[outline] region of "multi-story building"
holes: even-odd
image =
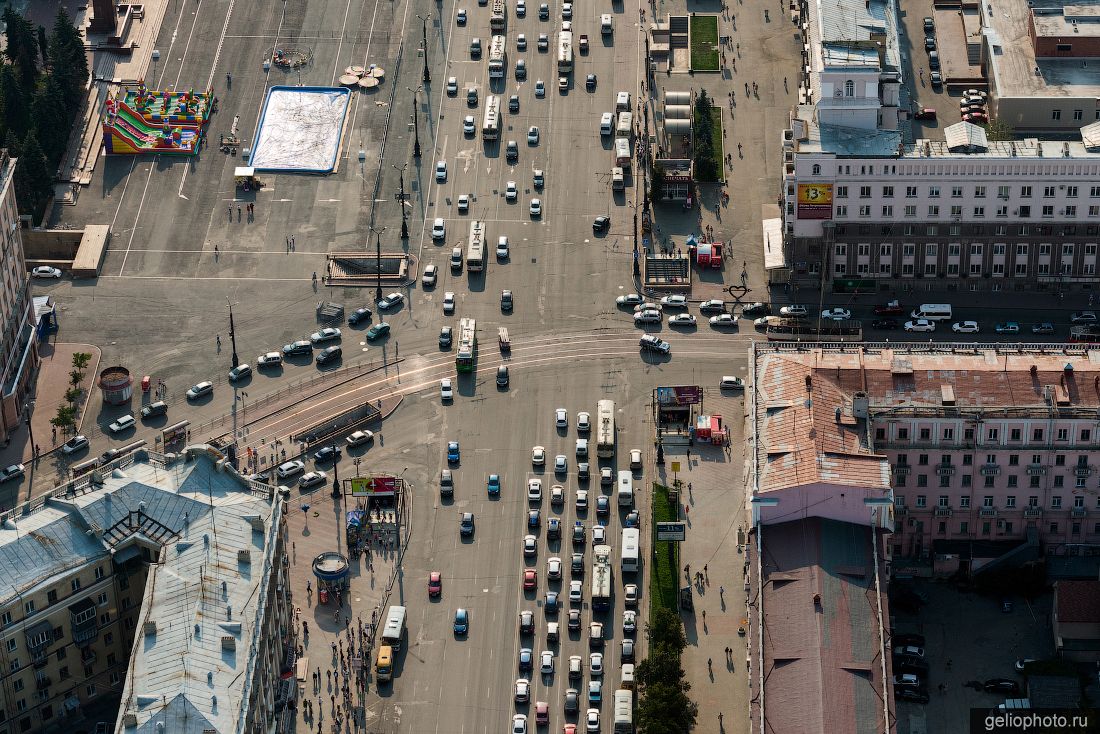
[[[900,55],[896,3],[879,0],[844,0],[839,8],[804,3],[807,71],[800,80],[800,105],[792,112],[791,127],[784,132],[783,180],[780,195],[784,259],[772,279],[842,291],[908,290],[1057,291],[1092,288],[1098,284],[1097,247],[1100,242],[1100,123],[1093,108],[1068,115],[1071,91],[1051,83],[1043,106],[1076,119],[1057,139],[990,140],[983,127],[963,121],[956,110],[938,110],[943,138],[915,138],[909,111],[917,104],[901,81],[915,77]],[[993,94],[1022,88],[1021,97],[992,98],[990,106],[1010,128],[1026,129],[1033,89],[1008,83],[1017,47],[1000,47],[1000,37],[991,32],[985,41],[998,44],[989,66],[1003,81]],[[1095,86],[1091,73],[1082,75],[1082,84]],[[934,128],[921,128],[921,136],[935,132]],[[1051,70],[1069,62],[1051,61]]]
[[[62,490],[0,516],[0,563],[6,582],[0,586],[0,734],[70,729],[76,713],[109,693],[122,699],[116,732],[162,731],[267,732],[284,706],[289,689],[279,674],[292,662],[291,623],[281,497],[271,488],[239,476],[212,448],[196,447],[170,465],[157,455],[143,452],[116,460],[107,472],[87,477],[84,484]]]
[[[10,157],[6,149],[0,149],[0,318],[2,325],[0,336],[0,357],[3,361],[0,389],[0,441],[5,440],[25,421],[28,394],[32,393],[40,362],[33,320],[33,304],[21,237],[13,176],[17,160]]]

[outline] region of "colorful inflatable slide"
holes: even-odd
[[[150,152],[180,155],[195,155],[200,147],[210,115],[216,110],[217,101],[210,92],[203,93],[148,90],[142,81],[137,87],[126,90],[125,95],[108,100],[106,118],[103,124],[103,140],[106,151],[112,154],[134,154]]]

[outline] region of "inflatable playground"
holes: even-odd
[[[199,151],[209,118],[217,110],[217,100],[211,92],[197,93],[192,89],[186,92],[147,89],[142,81],[136,88],[127,89],[123,96],[107,100],[106,117],[103,123],[103,143],[107,152],[113,154],[137,154],[149,152],[179,155],[195,155]]]

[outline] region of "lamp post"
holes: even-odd
[[[332,446],[333,454],[333,468],[334,478],[332,490],[332,498],[339,498],[341,495],[340,485],[338,475],[338,470],[339,456],[336,452],[338,450],[334,439]]]
[[[39,457],[38,447],[34,440],[33,433],[32,418],[32,414],[36,404],[36,400],[28,400],[24,407],[24,419],[28,429],[30,442],[32,449],[32,457],[36,462]]]
[[[414,89],[410,87],[408,89],[413,93],[414,129],[414,149],[413,153],[414,157],[419,158],[421,157],[421,147],[418,132],[418,112],[417,95],[423,88],[422,86],[418,86]]]
[[[402,221],[401,228],[401,239],[406,240],[409,238],[408,231],[406,211],[404,206],[405,198],[405,193],[403,179],[403,174],[408,164],[404,164],[399,167],[395,164],[393,164],[394,169],[399,171],[400,180],[398,197],[400,205]]]
[[[371,226],[370,231],[376,235],[376,257],[377,279],[376,300],[379,301],[383,298],[382,289],[381,251],[380,240],[381,235],[386,230],[386,226],[378,230]]]
[[[636,203],[628,203],[633,212],[633,273],[635,277],[640,276],[640,264],[639,259],[640,257],[638,245],[638,207]]]
[[[428,48],[426,32],[426,25],[430,17],[430,13],[424,16],[417,15],[422,21],[423,45],[423,50],[424,64],[422,78],[423,83],[430,83],[431,79],[429,70],[427,57],[428,53]]]
[[[235,340],[235,333],[233,313],[232,308],[232,304],[227,297],[227,303],[229,310],[229,335],[231,340],[232,352],[231,358],[233,367],[237,367],[240,363],[237,352]]]

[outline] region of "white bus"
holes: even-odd
[[[602,612],[610,608],[610,604],[612,581],[611,556],[612,550],[610,546],[604,545],[598,545],[593,548],[593,564],[591,590],[591,603],[593,611]]]
[[[614,734],[633,734],[634,730],[632,713],[633,707],[633,692],[629,690],[620,689],[615,691],[614,698],[614,726],[613,730]]]
[[[500,133],[500,98],[494,95],[489,95],[486,100],[485,115],[482,130],[482,136],[484,141],[494,141],[499,139]]]
[[[631,112],[620,112],[617,119],[616,132],[617,136],[629,139],[633,137],[633,118]]]
[[[406,607],[394,605],[389,608],[383,629],[382,636],[382,643],[390,646],[395,651],[400,651],[405,631],[406,621]]]
[[[491,9],[490,30],[496,33],[503,33],[506,22],[506,4],[505,0],[493,0]]]
[[[619,470],[617,480],[617,504],[621,507],[632,507],[634,502],[634,495],[632,482],[633,478],[632,472],[628,470]]]
[[[559,74],[565,74],[571,72],[573,68],[573,58],[572,33],[568,31],[563,31],[559,33],[558,42],[558,59],[557,66]]]
[[[597,445],[596,452],[598,458],[610,458],[614,456],[615,446],[615,427],[614,416],[615,408],[613,400],[599,400],[597,406]]]
[[[506,74],[507,70],[506,38],[501,35],[494,35],[491,40],[488,61],[488,72],[490,78],[504,78]]]
[[[634,573],[640,571],[640,531],[636,528],[626,528],[622,532],[621,569],[622,573]]]
[[[484,270],[484,254],[485,232],[484,222],[477,220],[471,222],[466,261],[466,266],[469,272],[477,272]]]

